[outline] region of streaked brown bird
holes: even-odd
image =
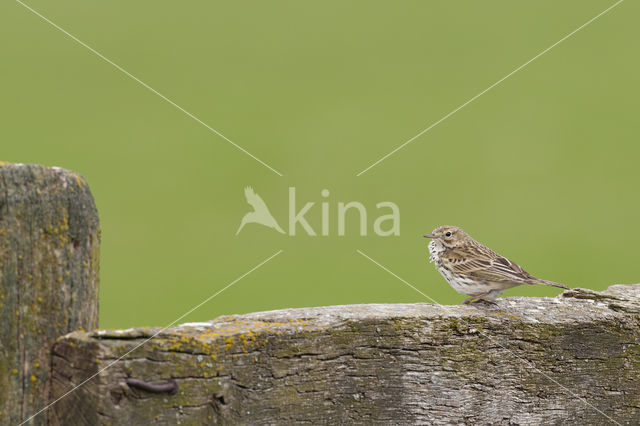
[[[472,238],[463,229],[453,226],[441,226],[423,237],[432,239],[428,246],[430,254],[430,261],[435,263],[436,268],[450,285],[459,293],[469,296],[463,303],[467,304],[476,301],[492,302],[506,290],[519,285],[532,285],[539,284],[568,289],[568,287],[562,284],[537,278],[527,272],[517,264],[502,256]]]

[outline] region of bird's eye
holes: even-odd
[[[452,233],[449,231],[447,232],[446,232],[445,236],[447,237],[451,237]]]

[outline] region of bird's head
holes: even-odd
[[[459,246],[463,244],[471,238],[465,231],[458,227],[445,225],[435,228],[432,233],[424,235],[425,238],[429,238],[434,240],[438,242],[447,248],[454,248]]]

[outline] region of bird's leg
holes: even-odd
[[[467,305],[465,304],[475,303],[484,299],[480,299],[483,297],[489,294],[491,292],[489,291],[487,292],[479,293],[472,296],[463,301],[463,304]],[[475,302],[474,303],[474,299],[479,299]]]

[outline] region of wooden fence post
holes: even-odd
[[[53,343],[60,336],[78,329],[95,329],[98,324],[99,249],[100,231],[97,211],[86,181],[76,173],[58,168],[4,163],[0,165],[0,424],[18,424],[47,404],[51,387],[50,351]],[[29,424],[46,424],[47,415],[43,415],[33,419]]]

